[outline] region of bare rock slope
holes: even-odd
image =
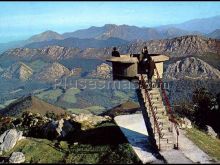
[[[70,70],[64,66],[56,62],[53,63],[45,67],[39,72],[35,75],[35,79],[37,80],[50,82],[55,81],[57,80],[55,79],[59,79],[66,75],[66,76],[71,74]]]
[[[168,79],[187,79],[185,78],[192,79],[219,79],[220,77],[220,71],[211,66],[205,62],[198,58],[192,57],[187,57],[189,58],[185,58],[174,63],[169,65],[165,73],[164,72],[164,77]]]
[[[32,68],[31,68],[22,62],[17,62],[19,63],[16,63],[12,65],[3,72],[1,76],[2,77],[6,79],[11,79],[13,78],[23,80],[27,80],[32,76],[33,72]]]

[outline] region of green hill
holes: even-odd
[[[39,113],[43,115],[44,115],[48,112],[52,112],[56,114],[61,114],[65,113],[65,110],[61,108],[55,106],[51,104],[45,102],[35,97],[31,96],[26,96],[28,97],[23,97],[11,103],[0,111],[0,113],[4,116],[19,116],[25,111],[29,111],[35,113]]]

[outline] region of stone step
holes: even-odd
[[[161,140],[166,139],[172,140],[173,142],[174,138],[173,134],[168,133],[166,134],[165,134],[160,138]],[[159,139],[159,135],[157,135],[159,134],[155,135],[155,139],[158,140]]]
[[[175,147],[174,146],[173,144],[165,144],[167,145],[161,144],[160,147],[160,151],[166,151],[171,150]]]
[[[169,117],[168,116],[166,112],[161,110],[159,112],[157,109],[153,109],[153,112],[152,109],[151,110],[148,106],[147,109],[147,111],[150,117],[151,116],[154,114],[161,117],[165,116]]]
[[[173,132],[171,132],[167,129],[162,129],[161,132],[163,136],[161,137],[167,136],[171,133]]]
[[[169,124],[169,122],[167,118],[161,118],[157,119],[158,122],[162,122],[165,126],[165,124]]]
[[[162,130],[168,130],[170,133],[171,127],[168,125],[159,125],[159,128]]]
[[[159,103],[163,102],[161,97],[160,96],[156,96],[155,94],[155,96],[153,95],[149,98],[151,98],[151,102],[161,102]]]
[[[169,140],[165,139],[160,139],[160,144],[165,145],[172,145],[173,147],[173,141],[168,139]],[[159,139],[155,139],[157,144],[159,144]]]
[[[156,117],[156,120],[159,125],[164,126],[169,126],[170,124],[167,120],[167,118],[163,117],[165,118],[160,118]],[[154,122],[154,120],[153,116],[150,116],[150,121],[153,122]]]
[[[151,102],[152,104],[152,106],[157,107],[164,107],[164,105],[162,101],[160,102]]]
[[[161,94],[159,90],[157,91],[150,90],[152,91],[148,91],[148,95],[149,94],[151,98],[159,97],[162,98]]]
[[[159,112],[155,113],[156,117],[169,119],[168,118],[168,116],[164,113],[166,112]]]
[[[167,124],[161,124],[161,122],[157,122],[160,128],[166,129],[167,128],[168,130],[169,125]],[[153,117],[151,120],[150,118],[150,121],[153,127],[154,121]]]
[[[163,104],[163,102],[161,98],[157,97],[158,98],[151,98],[151,102],[154,103],[160,104],[158,103]]]
[[[152,91],[148,92],[150,96],[150,98],[159,97],[161,97],[161,95],[159,91],[155,91],[151,92]]]
[[[160,110],[165,109],[165,106],[162,104],[154,104],[156,103],[152,104],[154,110],[155,109]],[[145,106],[146,106],[148,110],[149,106],[148,102],[145,102]]]
[[[167,114],[165,107],[157,107],[153,110],[155,110],[155,112],[160,113],[166,113]]]

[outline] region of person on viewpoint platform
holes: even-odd
[[[150,88],[149,88],[151,91],[152,87],[152,78],[154,74],[154,70],[156,67],[154,62],[151,57],[148,53],[148,50],[146,46],[145,46],[142,51],[142,54],[140,55],[140,59],[139,59],[141,67],[143,70],[144,75],[146,73],[147,75],[148,81]]]
[[[120,57],[120,53],[117,51],[116,47],[113,47],[112,56],[115,57]]]

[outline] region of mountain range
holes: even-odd
[[[164,29],[172,27],[177,28],[179,28],[183,30],[190,31],[196,31],[201,33],[206,34],[210,33],[214,31],[220,27],[220,17],[218,14],[217,16],[206,18],[194,19],[178,24],[173,24],[157,27],[157,29]]]
[[[67,38],[62,40],[60,39],[53,39],[48,41],[36,42],[31,43],[24,46],[26,48],[43,48],[49,46],[54,46],[54,45],[66,47],[73,47],[82,49],[91,48],[103,48],[107,47],[120,46],[126,44],[130,43],[129,42],[125,40],[119,38],[115,38],[111,37],[112,38],[109,38],[102,40],[90,38],[90,39],[69,38]]]
[[[94,26],[87,29],[79,30],[74,32],[64,33],[63,36],[68,38],[71,37],[75,37],[83,39],[87,38],[106,39],[112,37],[116,37],[125,40],[130,41],[137,40],[151,40],[167,38],[171,38],[176,37],[182,35],[186,35],[193,34],[191,32],[175,28],[176,29],[172,28],[166,29],[159,31],[154,28],[141,28],[136,26],[120,25],[111,24],[107,24],[102,27],[94,27]]]
[[[87,29],[83,29],[72,32],[67,32],[62,34],[49,30],[39,34],[33,36],[26,40],[20,41],[16,41],[5,43],[0,44],[0,52],[3,52],[8,49],[13,48],[25,47],[32,48],[41,48],[47,46],[57,45],[67,47],[78,47],[84,49],[85,47],[90,48],[101,48],[106,47],[119,46],[127,42],[138,40],[148,41],[149,40],[169,39],[182,36],[189,35],[200,35],[213,38],[219,38],[219,32],[220,24],[219,22],[220,16],[210,17],[211,18],[199,19],[192,20],[179,24],[168,25],[157,27],[142,27],[125,25],[121,25],[107,24],[101,27],[97,27],[93,26]]]
[[[189,36],[184,36],[171,39],[158,40],[146,41],[138,41],[132,42],[126,45],[119,46],[118,49],[121,54],[134,53],[132,54],[140,53],[143,47],[147,45],[149,53],[160,53],[169,55],[171,57],[183,57],[192,55],[201,56],[208,54],[212,54],[210,56],[217,54],[220,54],[220,40],[212,39],[200,36],[191,35]],[[47,47],[34,49],[30,48],[21,48],[11,49],[1,54],[0,59],[5,57],[18,58],[22,59],[27,58],[31,59],[40,58],[48,58],[51,60],[58,60],[74,58],[86,58],[101,59],[105,59],[111,56],[112,48],[97,48],[99,49],[91,48],[87,48],[82,50],[78,48],[72,48],[57,46],[51,46]]]

